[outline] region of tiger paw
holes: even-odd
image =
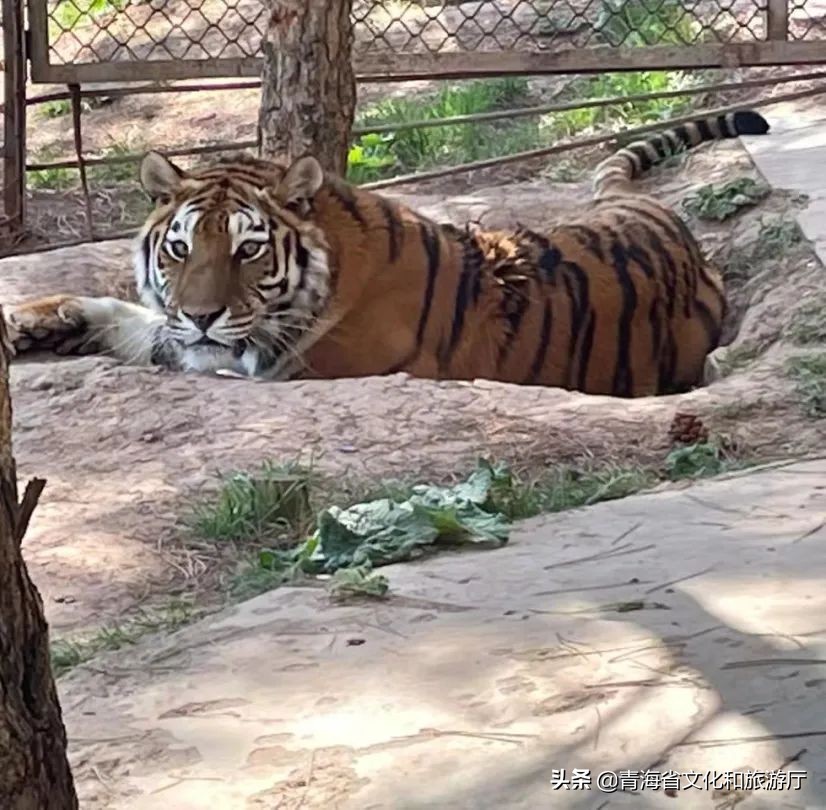
[[[15,353],[49,350],[61,355],[94,353],[99,350],[94,340],[94,333],[84,313],[84,303],[82,298],[69,295],[55,295],[34,300],[9,308],[5,316],[7,331]]]

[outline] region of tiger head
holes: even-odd
[[[324,182],[323,170],[313,157],[298,158],[289,168],[250,157],[187,173],[157,152],[149,152],[141,163],[140,180],[155,206],[138,238],[134,264],[137,286],[143,304],[166,316],[164,343],[173,347],[183,368],[204,372],[230,368],[249,374],[264,373],[285,362],[324,307],[330,291],[329,255],[323,234],[307,217],[312,201]]]

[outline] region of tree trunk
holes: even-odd
[[[264,64],[262,76],[262,96],[259,121],[262,135],[262,152],[265,157],[288,163],[304,154],[313,154],[325,169],[343,176],[346,170],[350,135],[355,110],[356,88],[352,60],[353,33],[350,18],[352,0],[270,0],[270,14],[267,31],[263,43]]]
[[[38,479],[28,485],[22,503],[18,504],[16,476],[11,439],[11,406],[8,387],[8,338],[0,312],[0,809],[5,810],[76,810],[78,804],[66,755],[66,736],[50,664],[48,633],[39,594],[29,578],[20,550],[21,540],[44,482]]]

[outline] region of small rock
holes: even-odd
[[[44,376],[43,377],[39,377],[33,380],[31,384],[31,390],[38,391],[44,391],[51,390],[54,386],[54,380]]]

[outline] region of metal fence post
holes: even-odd
[[[768,0],[766,11],[767,17],[767,40],[776,41],[786,41],[788,37],[789,17],[789,4],[792,0]]]
[[[26,149],[26,63],[23,4],[20,0],[2,0],[2,17],[5,65],[4,80],[5,90],[3,170],[3,197],[9,237],[13,238],[25,228],[26,189],[25,171]]]

